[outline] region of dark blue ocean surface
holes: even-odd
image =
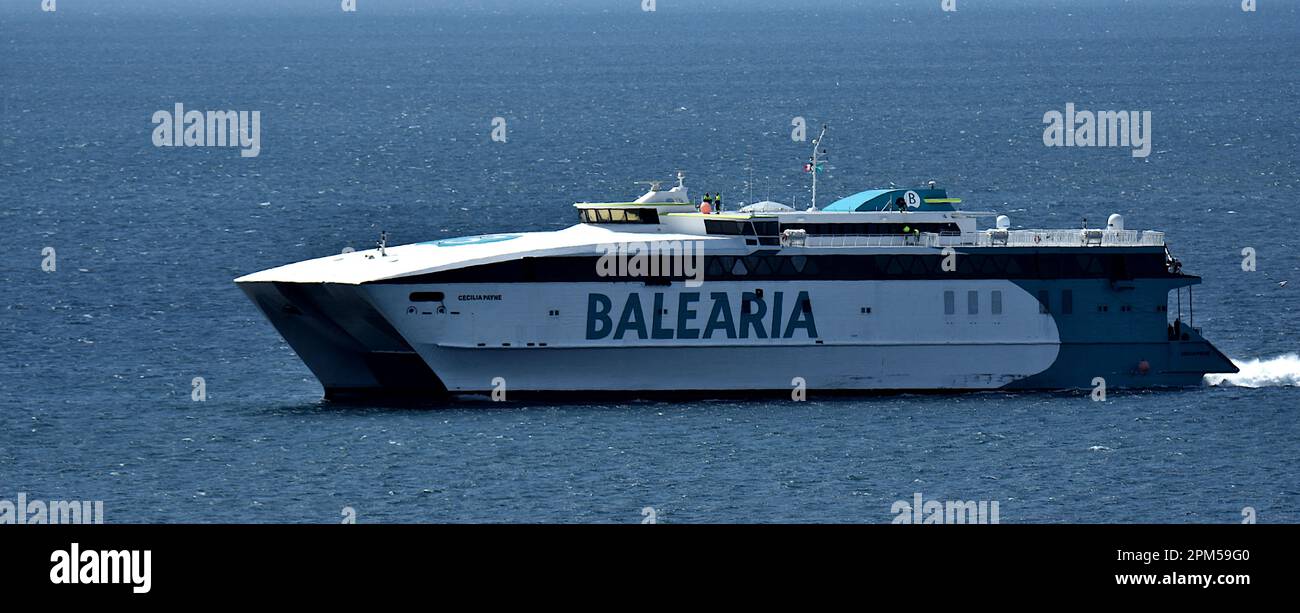
[[[361,522],[639,522],[649,506],[661,522],[889,522],[895,500],[997,500],[1002,522],[1235,522],[1249,505],[1263,522],[1300,521],[1300,341],[1300,245],[1295,221],[1300,165],[1300,14],[1294,2],[1260,2],[1258,13],[1244,13],[1236,2],[959,2],[957,13],[942,13],[938,3],[659,2],[653,14],[638,2],[452,2],[433,9],[407,3],[360,0],[357,14],[343,14],[336,3],[59,1],[56,13],[42,13],[36,0],[0,4],[0,499],[99,499],[109,522],[336,522],[350,505]],[[685,170],[696,193],[723,191],[731,203],[767,198],[806,205],[805,144],[790,139],[793,117],[830,125],[831,162],[819,192],[832,198],[870,187],[936,180],[970,209],[1006,212],[1017,227],[1075,227],[1121,211],[1130,228],[1163,230],[1188,270],[1206,278],[1196,290],[1196,325],[1245,371],[1184,392],[1111,392],[1104,403],[1082,394],[981,394],[782,401],[491,404],[396,409],[331,406],[311,374],[230,280],[249,271],[373,244],[382,228],[398,243],[488,232],[557,229],[577,221],[571,202],[635,197],[635,182]],[[154,148],[150,116],[179,102],[189,109],[259,110],[261,155],[245,159],[233,148]],[[1152,111],[1151,156],[1137,159],[1124,148],[1046,148],[1042,115],[1069,103],[1083,109]],[[491,120],[507,119],[507,143],[490,141]],[[191,402],[192,378],[206,379],[208,400]],[[1243,272],[1241,251],[1255,248],[1259,270]],[[56,249],[57,271],[41,271],[45,247]]]

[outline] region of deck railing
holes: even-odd
[[[1165,246],[1164,233],[1153,231],[1117,230],[1050,229],[1046,230],[989,230],[971,233],[953,234],[922,233],[918,235],[826,235],[808,236],[802,240],[803,246],[823,248],[830,247],[890,247],[921,246],[934,248],[968,246],[994,247],[1098,247],[1133,246]],[[789,242],[782,240],[786,244],[798,245],[798,241]]]

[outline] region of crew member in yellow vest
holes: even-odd
[[[703,199],[703,201],[699,209],[701,213],[706,214],[712,214],[711,199],[711,195],[708,193],[706,193]]]
[[[905,225],[903,229],[905,240],[912,239],[908,242],[919,242],[919,228],[914,229],[907,225]]]

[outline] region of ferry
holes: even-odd
[[[933,182],[913,188],[872,189],[848,195],[822,208],[763,202],[728,211],[692,200],[680,172],[675,186],[664,190],[659,183],[631,202],[576,202],[577,224],[559,231],[501,233],[389,246],[383,236],[375,248],[313,259],[249,274],[234,280],[320,380],[327,399],[440,398],[474,395],[620,396],[789,394],[798,387],[810,395],[910,391],[1057,390],[1198,387],[1207,373],[1236,373],[1238,368],[1195,327],[1192,290],[1202,279],[1183,271],[1161,232],[1128,230],[1121,214],[1111,215],[1103,228],[1013,229],[1007,215],[959,210],[959,201]]]

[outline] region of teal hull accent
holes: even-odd
[[[1061,343],[1057,359],[1047,370],[1007,385],[1005,389],[1080,389],[1096,387],[1095,378],[1102,377],[1107,388],[1151,388],[1200,386],[1207,373],[1237,373],[1237,367],[1195,329],[1180,322],[1176,334],[1167,320],[1168,314],[1157,307],[1167,304],[1169,291],[1200,283],[1199,277],[1185,276],[1160,279],[1120,280],[1115,279],[1018,281],[1019,285],[1032,295],[1041,296],[1046,292],[1048,310],[1057,326]]]

